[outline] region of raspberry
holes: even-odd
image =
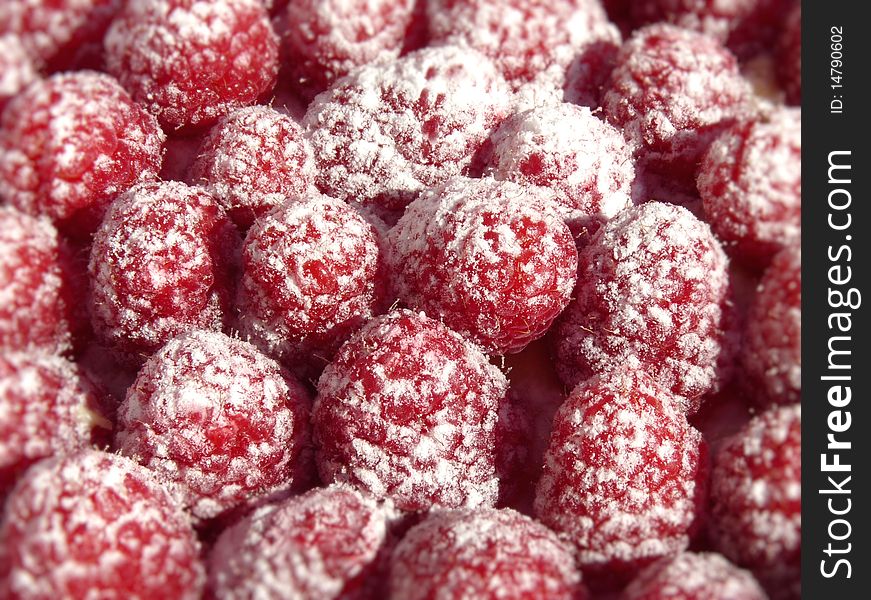
[[[11,353],[0,355],[0,498],[26,468],[40,459],[57,454],[67,453],[87,446],[92,442],[101,441],[100,430],[108,430],[112,426],[100,413],[101,394],[76,366],[63,358],[44,354]]]
[[[284,597],[313,598],[366,598],[374,583],[373,577],[379,569],[387,532],[389,513],[373,499],[347,486],[336,484],[326,488],[314,489],[303,495],[285,500],[281,504],[264,507],[223,533],[215,545],[209,561],[209,582],[216,599]]]
[[[39,78],[36,68],[31,58],[27,53],[18,36],[11,34],[0,34],[0,116],[8,100]]]
[[[723,243],[726,250],[751,266],[762,269],[779,250],[790,243],[796,243],[800,237],[801,215],[801,109],[776,109],[763,120],[743,121],[729,128],[709,148],[700,167],[697,184],[705,212],[714,232]]]
[[[33,84],[11,101],[4,110],[0,131],[0,194],[10,203],[27,213],[47,215],[72,236],[80,238],[96,229],[108,204],[117,196],[138,182],[156,179],[161,165],[161,148],[165,137],[154,118],[136,105],[116,81],[107,75],[83,71],[57,75]]]
[[[315,99],[304,118],[304,124],[309,130],[319,171],[316,182],[322,191],[338,198],[376,208],[386,216],[399,212],[421,192],[471,168],[475,154],[479,152],[492,131],[508,113],[511,97],[504,81],[489,60],[473,50],[445,47],[420,50],[394,62],[360,68],[338,82],[329,90]]]
[[[713,39],[705,35],[664,24],[658,24],[639,29],[622,47],[602,101],[604,112],[610,122],[624,130],[624,135],[638,147],[636,167],[647,182],[649,196],[662,200],[684,200],[683,196],[695,195],[695,169],[709,143],[744,110],[750,87],[740,75],[735,57]]]
[[[690,426],[680,408],[679,399],[641,372],[615,362],[614,370],[594,377],[577,386],[557,412],[535,499],[535,512],[542,522],[570,539],[576,546],[579,565],[585,573],[606,585],[625,579],[656,559],[678,553],[687,547],[705,496],[707,453],[701,434]]]
[[[127,3],[110,27],[105,39],[106,59],[109,72],[116,76],[136,101],[147,107],[167,130],[188,129],[208,126],[234,109],[252,104],[271,91],[276,82],[278,67],[278,40],[270,25],[266,11],[260,0],[139,0]]]
[[[543,186],[553,190],[560,205],[563,218],[580,241],[584,242],[605,222],[631,204],[631,186],[635,177],[632,153],[619,131],[593,116],[589,109],[563,103],[518,113],[506,119],[492,137],[493,153],[487,172],[497,179],[511,181],[527,186]]]
[[[627,600],[766,600],[767,596],[753,576],[748,572],[733,565],[722,555],[714,553],[694,553],[686,552],[671,558],[664,559],[641,571],[624,591],[621,598]]]
[[[517,352],[545,333],[553,320],[569,302],[577,271],[577,254],[571,232],[558,215],[556,206],[546,190],[493,179],[454,178],[413,202],[388,236],[398,297],[409,306],[441,319],[454,330],[471,338],[486,350],[494,353]]]
[[[625,211],[603,227],[579,256],[578,283],[574,293],[575,298],[557,324],[555,337],[558,372],[564,383],[571,387],[594,374],[607,371],[620,363],[648,372],[661,385],[682,397],[682,405],[689,414],[699,409],[702,395],[720,388],[731,374],[736,349],[734,312],[726,256],[708,226],[682,207],[652,202]]]
[[[249,344],[217,332],[194,331],[173,339],[146,362],[118,410],[118,430],[114,444],[125,455],[148,467],[178,490],[180,497],[198,522],[216,517],[228,510],[289,488],[297,474],[302,475],[309,441],[308,422],[310,399],[305,389],[274,362]]]
[[[774,408],[757,416],[723,446],[714,458],[711,488],[711,533],[715,547],[736,563],[751,570],[774,598],[800,598],[801,514],[801,408],[798,404]]]
[[[48,459],[37,464],[24,475],[7,499],[0,529],[0,596],[12,599],[85,598],[123,599],[136,598],[173,598],[194,600],[200,597],[205,577],[199,557],[199,546],[189,520],[148,470],[123,457],[86,449],[64,458]]]
[[[90,309],[96,335],[128,362],[139,363],[175,335],[198,328],[221,330],[233,298],[232,270],[239,244],[238,233],[214,199],[205,191],[175,182],[162,182],[137,185],[118,199],[111,207],[93,241],[89,267],[92,291]]]
[[[374,227],[348,204],[313,191],[289,201],[258,221],[249,232],[243,247],[243,275],[239,293],[240,329],[268,354],[279,357],[297,374],[316,377],[338,348],[353,332],[382,309],[386,290],[386,274],[380,249],[380,236]]]
[[[219,201],[240,229],[247,229],[253,221],[284,201],[287,196],[305,192],[314,182],[314,166],[311,148],[300,126],[289,117],[265,106],[255,106],[237,110],[224,117],[209,133],[203,142],[200,154],[191,168],[190,181],[196,182],[210,190]]]
[[[774,259],[763,276],[748,318],[746,339],[743,358],[744,369],[748,376],[748,387],[756,392],[755,399],[763,405],[798,403],[801,396],[801,249],[796,245],[780,252]]]
[[[439,322],[409,311],[398,311],[373,319],[341,347],[335,359],[324,371],[318,383],[318,394],[312,414],[317,463],[324,481],[348,481],[380,498],[391,498],[399,509],[413,511],[439,506],[449,508],[494,505],[500,488],[496,469],[498,412],[507,392],[508,382],[477,348]]]
[[[575,568],[571,549],[556,534],[537,522],[510,509],[479,509],[434,512],[408,532],[394,550],[389,581],[391,597],[413,600],[439,597],[450,598],[546,598],[572,600],[584,600],[588,594],[580,583],[581,573]]]
[[[776,66],[777,74],[786,94],[787,102],[794,105],[801,105],[801,6],[799,2],[790,12],[784,21],[783,28],[777,42],[776,54],[777,59]]]

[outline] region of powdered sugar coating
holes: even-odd
[[[207,126],[234,109],[253,104],[275,86],[278,69],[278,39],[270,25],[265,7],[259,0],[139,0],[127,3],[105,35],[107,69],[117,77],[135,100],[147,108],[167,130]]]
[[[484,598],[516,599],[529,598],[544,598],[570,600],[584,600],[588,595],[580,582],[582,574],[575,568],[571,547],[543,525],[510,509],[484,509],[473,510],[435,511],[408,532],[394,550],[389,581],[391,598],[407,600],[422,600],[428,598],[477,599]]]
[[[0,34],[0,114],[7,101],[14,96],[39,77],[37,70],[30,56],[26,51],[19,37],[14,34]]]
[[[783,22],[783,28],[777,41],[776,54],[777,59],[776,66],[777,75],[786,93],[786,100],[793,105],[801,105],[801,4],[797,2],[795,7],[791,10]]]
[[[31,468],[21,479],[7,499],[0,529],[0,597],[9,598],[47,599],[54,598],[104,598],[108,600],[146,600],[150,598],[177,598],[181,600],[195,600],[201,596],[205,575],[199,556],[200,547],[189,520],[148,470],[123,457],[86,449],[67,457],[45,460]]]
[[[767,600],[767,596],[751,573],[732,564],[722,555],[710,552],[697,553],[685,552],[672,558],[664,559],[648,567],[638,574],[624,591],[620,600]]]
[[[318,382],[318,394],[312,414],[318,467],[324,481],[350,482],[380,498],[391,498],[399,509],[413,511],[439,507],[446,508],[492,506],[497,500],[499,485],[496,468],[498,411],[507,393],[508,381],[476,347],[437,321],[420,314],[401,310],[373,319],[341,347],[333,362],[326,368]]]
[[[403,216],[388,235],[396,294],[408,306],[442,319],[449,327],[475,341],[487,351],[495,353],[517,352],[546,332],[551,323],[569,302],[577,271],[577,254],[571,232],[560,217],[548,190],[490,178],[472,179],[457,177],[425,194],[408,206]]]
[[[731,374],[737,347],[735,319],[725,253],[707,226],[682,207],[656,202],[651,202],[627,210],[605,225],[579,256],[578,282],[572,302],[556,325],[555,340],[558,373],[565,384],[571,387],[595,373],[607,372],[620,363],[646,371],[661,385],[682,397],[683,408],[690,414],[698,410],[702,395],[720,388]]]

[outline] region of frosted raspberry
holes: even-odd
[[[715,547],[733,561],[751,570],[774,598],[800,598],[801,512],[801,406],[796,404],[772,409],[756,417],[719,450],[714,459],[711,484],[711,532]]]
[[[624,135],[637,146],[639,162],[636,166],[648,181],[649,196],[660,200],[681,199],[679,193],[694,195],[696,166],[713,138],[744,110],[750,87],[740,75],[735,57],[713,39],[705,35],[663,24],[640,28],[622,47],[602,101],[604,112],[611,123],[624,129]]]
[[[506,395],[508,382],[477,348],[439,322],[409,311],[398,311],[371,320],[340,349],[334,361],[322,372],[313,413],[314,436],[319,470],[324,481],[348,481],[380,498],[391,498],[401,510],[425,510],[435,506],[452,508],[494,505],[499,489],[496,467],[498,411]]]
[[[234,295],[232,274],[239,243],[237,232],[216,201],[205,191],[176,182],[144,183],[131,189],[112,205],[93,240],[89,268],[92,291],[90,307],[93,324],[97,337],[131,362],[140,362],[173,336],[197,328],[221,330]]]
[[[98,598],[125,600],[133,598],[173,598],[194,600],[200,597],[205,577],[199,557],[199,546],[189,520],[148,470],[121,456],[88,450],[63,458],[49,459],[36,464],[22,477],[7,499],[0,529],[0,596],[13,599]]]
[[[114,79],[106,75],[84,71],[59,75],[34,83],[10,102],[3,113],[0,129],[0,196],[26,213],[47,215],[75,237],[80,237],[96,229],[108,204],[119,194],[138,182],[155,179],[161,167],[161,148],[165,137],[154,118],[136,105]]]
[[[754,267],[763,269],[775,254],[786,245],[797,242],[800,236],[801,216],[801,109],[778,108],[762,120],[741,121],[726,130],[709,148],[700,167],[697,184],[708,221],[728,252]]]
[[[145,363],[118,410],[118,430],[114,443],[121,453],[148,467],[175,488],[196,521],[211,519],[232,508],[247,505],[274,492],[289,489],[297,472],[302,475],[309,442],[308,419],[310,400],[305,388],[250,344],[217,332],[194,331],[173,339]]]
[[[473,50],[446,47],[421,50],[391,63],[364,67],[355,71],[313,101],[303,122],[309,130],[319,171],[316,183],[324,192],[338,198],[378,208],[384,213],[399,212],[422,191],[470,169],[473,159],[493,130],[508,113],[511,99],[506,85],[488,59]]]
[[[663,559],[640,572],[623,592],[621,600],[766,600],[767,596],[756,580],[748,571],[738,568],[721,555],[714,553],[697,553],[685,552],[675,557]]]
[[[326,488],[314,489],[303,495],[285,500],[280,504],[264,507],[223,533],[216,543],[209,561],[209,584],[217,600],[249,598],[286,597],[321,599],[368,597],[374,584],[373,577],[381,566],[384,546],[387,536],[389,512],[372,498],[344,485],[336,484]]]
[[[551,323],[569,302],[577,273],[577,254],[571,232],[559,216],[550,194],[544,188],[526,187],[511,182],[457,177],[423,195],[411,204],[388,236],[397,296],[409,306],[441,319],[454,330],[471,338],[490,353],[519,352],[531,341],[544,335]]]
[[[574,293],[575,299],[558,323],[555,336],[558,373],[569,388],[596,373],[604,372],[621,363],[648,372],[661,385],[682,397],[683,408],[690,414],[699,408],[702,395],[719,388],[731,374],[736,347],[734,313],[725,253],[707,226],[682,207],[652,202],[625,211],[603,227],[579,256],[578,283]]]
[[[777,44],[777,60],[776,67],[779,78],[786,93],[786,98],[789,103],[795,105],[801,105],[801,5],[798,3],[785,19]]]
[[[14,96],[39,77],[37,70],[31,58],[27,53],[18,36],[11,34],[0,34],[0,115],[8,100]]]
[[[607,583],[624,580],[642,567],[662,557],[676,554],[687,547],[705,496],[705,486],[708,473],[706,447],[699,432],[690,426],[680,408],[679,399],[641,372],[617,363],[612,371],[592,378],[577,386],[557,412],[535,499],[535,513],[545,524],[568,537],[576,546],[579,565],[585,573]]]
[[[253,104],[272,89],[276,82],[278,67],[278,40],[270,25],[266,11],[260,0],[138,0],[126,4],[107,32],[105,40],[107,66],[137,102],[147,107],[167,130],[208,126],[233,109]]]
[[[798,403],[801,396],[801,249],[796,245],[780,252],[774,259],[762,278],[748,318],[743,360],[744,368],[749,378],[748,387],[756,392],[756,400],[764,405]]]
[[[304,192],[313,184],[315,171],[311,148],[300,126],[289,117],[265,106],[255,106],[237,110],[224,117],[209,133],[204,140],[199,156],[191,169],[190,181],[199,183],[211,191],[241,229],[247,229],[253,221],[284,201],[286,197]]]
[[[317,376],[341,344],[358,328],[382,309],[386,291],[386,273],[380,248],[380,234],[349,204],[314,192],[293,198],[258,221],[249,232],[243,247],[243,273],[238,304],[240,312],[240,330],[267,353],[279,357],[293,371],[305,376]]]
[[[461,599],[490,598],[548,598],[570,600],[584,600],[588,595],[580,582],[581,574],[575,567],[571,549],[553,532],[539,523],[510,509],[465,510],[434,512],[408,532],[393,552],[389,582],[391,597],[412,600],[440,597]]]
[[[631,204],[631,186],[635,177],[632,151],[618,130],[595,117],[588,108],[563,103],[514,114],[505,121],[492,137],[493,153],[487,172],[497,179],[513,181],[520,184],[547,187],[554,191],[561,207],[562,216],[580,242],[586,242],[599,226]]]

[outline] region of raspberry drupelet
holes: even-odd
[[[600,586],[605,587],[626,581],[639,569],[663,557],[677,554],[686,548],[696,527],[705,497],[708,472],[707,449],[700,433],[690,426],[682,412],[679,399],[642,372],[617,364],[613,370],[589,379],[576,387],[556,414],[541,478],[537,487],[534,507],[536,516],[546,525],[567,537],[575,546],[580,568]]]
[[[318,96],[309,107],[303,122],[310,132],[316,162],[319,167],[316,182],[321,191],[337,198],[371,207],[391,221],[423,190],[441,183],[455,175],[468,173],[472,168],[475,156],[481,150],[492,131],[510,112],[511,95],[505,82],[488,59],[474,50],[450,47],[421,49],[394,62],[363,67],[336,82],[328,91]]]
[[[12,100],[3,112],[0,127],[0,195],[9,203],[30,214],[48,216],[65,232],[79,239],[95,231],[110,201],[136,183],[156,179],[161,167],[162,147],[165,137],[155,119],[134,102],[113,78],[95,72],[82,71],[59,74],[34,83]]]
[[[247,234],[242,251],[242,277],[237,305],[240,311],[239,324],[241,333],[269,354],[280,358],[291,371],[305,377],[317,377],[341,344],[360,326],[385,308],[387,275],[381,248],[381,234],[351,205],[313,191],[294,197],[258,221]]]
[[[89,266],[91,285],[90,313],[97,338],[111,348],[126,362],[138,364],[176,334],[199,328],[218,330],[223,328],[234,297],[233,277],[240,243],[238,233],[214,198],[206,191],[177,182],[157,182],[138,185],[120,197],[113,203],[93,241]]]
[[[207,127],[234,109],[253,104],[273,90],[278,73],[278,40],[269,22],[267,12],[261,0],[138,0],[128,2],[112,23],[105,37],[106,62],[109,72],[116,76],[133,98],[156,116],[166,131]]]
[[[777,41],[776,56],[776,72],[786,95],[787,103],[801,106],[801,6],[798,2],[783,22],[783,28]]]
[[[406,208],[406,212],[388,235],[396,296],[408,306],[443,320],[450,328],[472,339],[488,352],[499,354],[519,352],[530,342],[542,336],[570,300],[577,273],[577,253],[571,231],[560,217],[557,206],[548,190],[490,178],[476,179],[457,177],[424,194]]]
[[[571,547],[545,526],[511,509],[485,509],[472,510],[436,511],[406,533],[392,554],[389,582],[390,599],[418,600],[439,597],[461,600],[543,598],[567,600],[584,600],[589,596],[581,581],[581,573],[575,567]]]
[[[190,521],[150,471],[123,457],[92,450],[84,450],[68,456],[42,461],[27,471],[7,499],[0,528],[0,596],[11,599],[90,598],[97,597],[109,600],[164,598],[195,600],[201,597],[205,576],[199,555],[200,548]]]
[[[118,410],[118,430],[115,437],[116,449],[155,472],[159,478],[175,490],[197,523],[221,516],[229,510],[249,506],[269,495],[290,490],[296,479],[305,480],[310,466],[310,436],[308,420],[311,400],[305,388],[277,364],[251,345],[218,332],[194,331],[173,339],[145,363]]]
[[[14,34],[0,34],[0,116],[8,101],[35,80],[39,78],[37,69],[32,59],[25,49],[19,37]]]
[[[624,211],[603,227],[579,256],[578,281],[572,302],[557,323],[554,337],[558,374],[569,388],[594,374],[611,370],[615,364],[626,364],[649,373],[658,383],[681,397],[684,410],[690,414],[698,410],[703,395],[721,388],[732,374],[737,347],[737,324],[725,254],[708,226],[681,206],[651,202]]]
[[[314,436],[318,468],[324,481],[350,482],[380,498],[390,498],[400,510],[419,511],[437,507],[447,508],[493,506],[500,490],[497,469],[499,412],[507,393],[508,381],[478,348],[439,322],[417,313],[401,310],[371,320],[341,348],[320,377],[313,415]]]
[[[773,598],[800,598],[801,516],[801,406],[796,404],[773,408],[755,417],[725,444],[714,457],[711,482],[711,510],[710,529],[714,547],[737,564],[751,570]]]
[[[354,599],[374,598],[373,592],[379,585],[377,578],[385,561],[385,545],[388,540],[388,528],[393,512],[370,496],[345,485],[335,484],[327,487],[314,489],[302,495],[284,500],[278,504],[265,506],[222,533],[212,550],[208,565],[209,588],[217,600],[239,600],[243,598],[292,597],[330,600],[335,598]]]

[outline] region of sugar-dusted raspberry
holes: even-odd
[[[666,558],[642,570],[632,581],[621,596],[622,600],[767,600],[767,595],[750,572],[737,567],[720,554],[709,552],[699,553],[685,552],[672,558]]]
[[[575,567],[571,547],[545,526],[511,509],[485,509],[433,512],[423,521],[407,532],[392,554],[389,582],[391,599],[418,600],[437,597],[459,599],[497,599],[548,598],[570,600],[583,600],[588,596],[581,582],[581,574]]]
[[[740,75],[735,57],[711,37],[663,23],[638,29],[622,48],[602,101],[604,112],[610,122],[623,129],[627,138],[637,145],[639,162],[636,166],[647,181],[649,196],[661,200],[682,199],[680,194],[695,194],[695,168],[713,138],[744,110],[750,86]]]
[[[380,245],[380,234],[365,218],[347,203],[312,191],[304,195],[292,198],[258,221],[248,233],[243,247],[242,264],[243,274],[239,292],[240,330],[267,353],[280,358],[293,371],[302,376],[317,376],[339,347],[352,333],[385,307],[387,275]]]
[[[784,21],[783,27],[777,43],[776,66],[778,77],[786,93],[786,98],[789,103],[795,105],[801,105],[801,4],[797,4]]]
[[[118,599],[174,598],[194,600],[200,598],[205,578],[199,555],[200,548],[188,518],[148,470],[123,457],[92,450],[84,450],[66,457],[44,460],[26,472],[7,499],[0,528],[0,597],[14,599],[87,598]]]
[[[438,184],[455,175],[469,171],[474,157],[494,129],[508,113],[511,99],[507,86],[490,61],[476,51],[451,47],[421,49],[392,63],[367,66],[356,70],[313,101],[303,122],[309,130],[319,171],[316,184],[326,193],[338,198],[380,209],[382,213],[399,212],[424,189]]]
[[[507,392],[508,380],[475,346],[439,322],[424,315],[401,310],[373,319],[341,347],[334,361],[325,369],[318,383],[318,394],[312,415],[318,467],[324,481],[348,481],[380,498],[391,498],[401,510],[425,510],[435,506],[451,508],[494,505],[499,491],[497,468],[497,418]]]
[[[786,245],[798,243],[801,224],[801,110],[797,108],[776,108],[763,118],[736,123],[717,138],[708,150],[699,169],[697,184],[707,219],[727,252],[753,267],[763,269],[775,254]]]
[[[4,110],[0,130],[0,197],[27,213],[47,215],[77,238],[96,229],[108,204],[119,194],[138,182],[156,179],[162,160],[161,148],[165,138],[155,119],[135,103],[112,77],[94,72],[85,71],[57,75],[33,84],[13,99]]]
[[[647,372],[661,385],[682,397],[685,411],[692,414],[699,408],[702,395],[719,388],[731,374],[736,348],[735,321],[726,255],[706,224],[700,221],[684,208],[664,203],[652,202],[626,210],[603,227],[579,256],[578,283],[574,293],[575,299],[558,322],[555,339],[558,371],[563,382],[570,387],[594,374],[611,370],[615,365],[627,364]]]
[[[370,597],[376,582],[372,578],[381,570],[391,511],[370,496],[343,484],[334,484],[260,509],[223,533],[216,543],[209,559],[209,585],[217,600],[283,597],[322,599]]]
[[[266,106],[254,106],[236,110],[220,120],[212,129],[204,140],[198,157],[191,169],[190,181],[204,186],[213,193],[240,229],[247,229],[253,221],[292,195],[302,193],[313,184],[315,170],[311,149],[300,125],[288,116]]]
[[[616,362],[612,370],[587,380],[576,387],[557,412],[535,499],[535,513],[545,524],[563,534],[575,544],[580,568],[604,585],[624,580],[651,562],[686,549],[704,502],[708,472],[706,447],[699,432],[690,426],[682,412],[679,399],[642,372]]]
[[[556,193],[563,217],[580,243],[585,243],[601,224],[632,204],[631,189],[635,176],[632,151],[618,130],[594,116],[589,109],[565,103],[520,112],[505,120],[492,137],[493,151],[487,172],[497,179],[550,188]]]
[[[797,404],[773,408],[757,416],[723,446],[715,456],[711,482],[711,531],[714,547],[738,564],[751,570],[774,598],[800,598],[801,516],[801,407]]]
[[[517,352],[545,333],[554,319],[569,303],[577,272],[577,253],[571,232],[561,218],[548,190],[490,178],[476,179],[457,177],[424,194],[410,205],[401,219],[388,235],[396,294],[406,305],[443,320],[450,328],[471,338],[487,351],[500,354]]]
[[[197,328],[222,329],[234,296],[233,274],[239,243],[238,232],[209,192],[177,182],[157,182],[138,185],[113,202],[93,240],[89,268],[92,292],[89,310],[97,337],[131,362],[140,362],[173,336]]]
[[[278,67],[278,41],[261,0],[139,0],[127,3],[111,25],[105,39],[107,69],[118,78],[134,99],[153,113],[167,130],[208,126],[233,109],[253,104],[272,89],[276,82]]]
[[[197,522],[213,518],[231,509],[252,503],[271,493],[291,488],[296,474],[304,477],[310,437],[308,422],[310,399],[305,388],[277,364],[251,345],[218,332],[199,330],[175,337],[145,363],[118,410],[118,428],[114,445],[125,455],[148,467],[175,489]]]
[[[32,59],[23,46],[19,37],[14,34],[0,34],[0,115],[8,100],[14,96],[39,77],[36,67]]]
[[[763,276],[748,317],[746,339],[743,350],[743,365],[749,379],[748,387],[755,392],[754,398],[762,405],[798,403],[801,396],[801,249],[797,243],[780,252],[774,259]]]

